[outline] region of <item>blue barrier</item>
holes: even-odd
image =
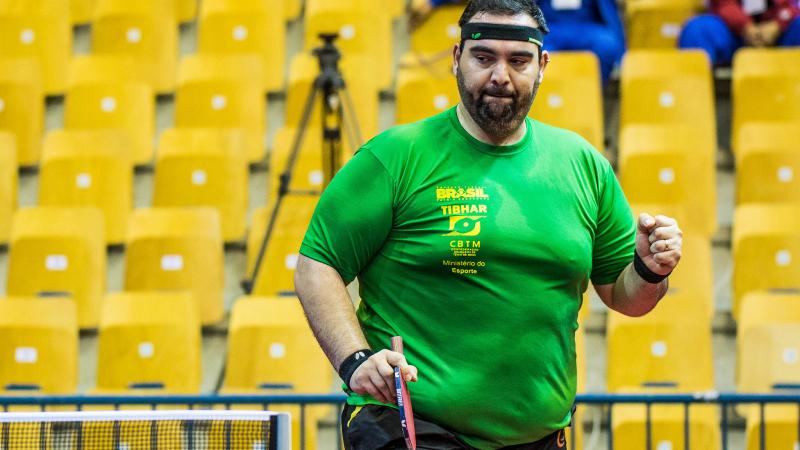
[[[0,407],[7,412],[11,406],[38,406],[43,411],[49,406],[75,406],[78,411],[85,406],[112,406],[115,410],[125,405],[148,405],[155,409],[160,405],[188,405],[188,409],[216,405],[222,405],[229,409],[231,405],[260,405],[266,410],[271,405],[300,405],[301,448],[305,450],[305,407],[309,405],[341,405],[347,400],[344,394],[291,394],[269,395],[213,395],[141,395],[119,396],[0,396]],[[728,407],[743,404],[758,404],[760,413],[760,450],[766,450],[765,405],[770,404],[796,404],[800,412],[800,394],[754,394],[709,392],[674,394],[578,394],[575,404],[584,405],[607,406],[607,418],[609,426],[608,439],[608,448],[613,450],[612,408],[608,407],[617,404],[642,404],[646,406],[646,450],[652,450],[652,435],[650,409],[654,404],[683,404],[685,409],[684,436],[687,450],[689,450],[689,406],[695,404],[709,404],[721,406],[722,450],[729,450],[727,431],[730,425]],[[341,428],[337,422],[337,437],[340,437]],[[800,413],[798,424],[798,436],[800,436]],[[571,446],[574,450],[574,439]]]

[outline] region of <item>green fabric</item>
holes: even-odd
[[[573,133],[528,119],[526,137],[516,145],[496,147],[477,141],[462,128],[453,109],[423,121],[390,129],[369,141],[337,175],[321,197],[300,251],[303,255],[334,267],[348,283],[359,276],[361,302],[356,315],[373,350],[389,348],[391,335],[403,336],[407,360],[419,369],[419,382],[409,384],[415,413],[453,431],[472,446],[484,449],[535,441],[568,424],[576,388],[575,336],[578,309],[590,278],[596,284],[612,284],[633,258],[635,225],[626,200],[608,162],[583,139]],[[378,403],[351,393],[350,404]]]

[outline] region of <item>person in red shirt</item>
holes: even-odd
[[[713,64],[729,64],[732,60],[735,51],[744,46],[758,47],[781,46],[800,46],[800,0],[709,0],[709,14],[700,15],[688,21],[684,27],[679,40],[679,48],[700,48],[707,52]]]

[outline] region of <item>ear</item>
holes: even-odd
[[[455,77],[457,74],[458,66],[461,54],[461,52],[459,44],[455,44],[453,50],[453,55],[452,72]]]
[[[551,60],[549,52],[545,50],[542,50],[540,59],[539,64],[539,69],[538,82],[540,83],[543,81],[546,68],[550,61]]]

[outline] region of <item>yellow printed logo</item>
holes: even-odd
[[[450,233],[445,234],[442,236],[478,236],[481,231],[481,225],[480,220],[487,216],[450,216]]]
[[[489,196],[485,192],[483,187],[440,187],[436,189],[436,195],[437,201],[472,199],[489,199]]]

